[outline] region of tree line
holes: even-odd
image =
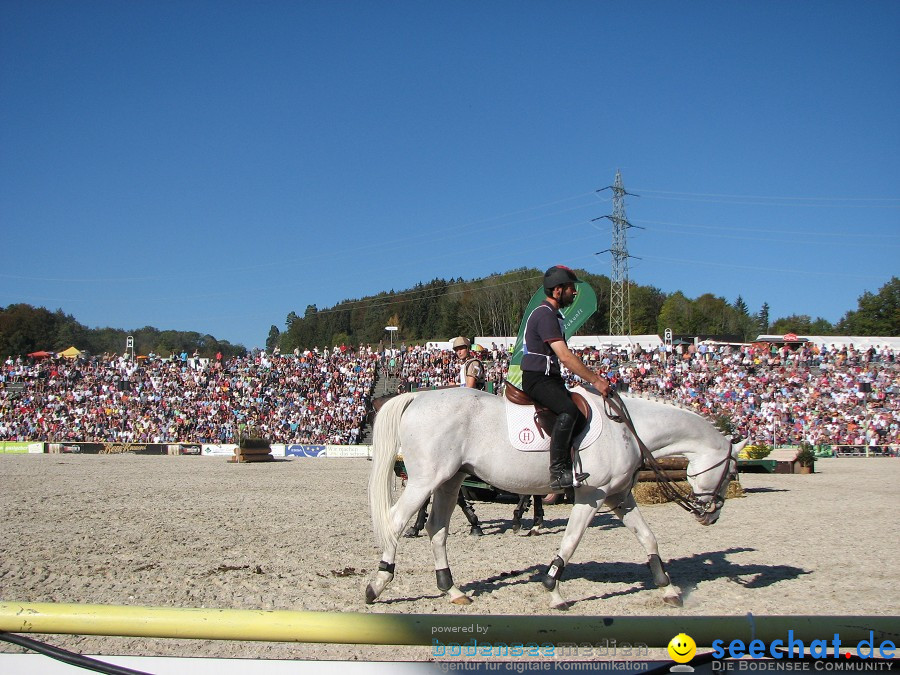
[[[88,328],[60,309],[54,312],[26,304],[14,304],[0,309],[0,353],[3,357],[25,355],[39,351],[59,352],[73,346],[90,354],[115,353],[125,353],[127,336],[134,337],[134,350],[136,355],[155,353],[164,356],[186,352],[190,355],[196,351],[209,358],[220,352],[224,358],[247,353],[243,345],[235,345],[207,334],[189,331],[160,330],[149,326],[129,331],[112,328]]]
[[[456,335],[515,336],[518,332],[523,309],[542,282],[543,272],[536,269],[521,268],[505,273],[468,281],[461,279],[436,279],[401,292],[390,291],[360,299],[346,300],[330,308],[319,310],[316,305],[307,305],[302,317],[291,311],[286,318],[284,330],[272,324],[267,341],[267,348],[279,347],[282,351],[339,345],[374,344],[387,339],[385,326],[398,326],[395,341],[420,342],[432,339],[449,339]],[[628,291],[631,314],[631,334],[661,334],[669,328],[677,335],[721,336],[744,342],[766,333],[779,334],[793,333],[822,335],[900,336],[900,280],[894,276],[876,295],[866,291],[859,299],[859,306],[833,325],[824,318],[798,314],[771,320],[767,302],[753,313],[740,295],[731,302],[710,292],[692,300],[679,291],[667,295],[657,287],[631,284]],[[591,284],[598,297],[598,310],[578,332],[583,335],[600,335],[609,333],[611,282],[609,277],[577,269],[578,278]]]
[[[385,326],[398,326],[394,341],[412,343],[463,335],[516,336],[524,308],[543,280],[542,270],[521,268],[473,280],[435,279],[401,291],[388,291],[358,299],[346,300],[330,308],[320,309],[314,304],[307,305],[302,315],[288,313],[283,330],[272,324],[266,344],[268,350],[278,346],[282,352],[337,345],[377,344],[388,339]],[[669,328],[677,335],[727,336],[745,343],[761,333],[831,335],[900,336],[900,279],[893,277],[876,293],[864,292],[857,306],[834,325],[819,316],[795,315],[771,320],[767,303],[753,312],[740,296],[731,301],[710,293],[691,299],[679,291],[667,294],[655,287],[631,284],[628,290],[631,310],[631,334],[661,334]],[[246,354],[246,348],[199,332],[162,330],[148,326],[133,330],[85,327],[69,314],[15,303],[0,309],[0,357],[23,355],[40,350],[61,351],[72,345],[93,354],[125,352],[126,336],[133,336],[136,354],[198,353],[210,358],[220,351],[225,358]],[[609,332],[610,278],[577,269],[579,278],[590,283],[598,297],[598,310],[578,332],[583,335],[603,335]]]

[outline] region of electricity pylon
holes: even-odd
[[[628,257],[634,257],[628,254],[626,233],[628,228],[635,227],[626,220],[624,200],[625,195],[638,196],[626,192],[623,185],[620,171],[617,169],[614,184],[605,188],[613,190],[613,215],[599,217],[610,219],[613,224],[612,248],[597,253],[611,252],[612,258],[609,335],[630,335],[631,331],[630,287],[628,269]]]

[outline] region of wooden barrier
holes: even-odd
[[[640,470],[637,475],[637,482],[654,482],[657,480],[657,476],[655,472],[651,470]],[[670,480],[679,481],[684,481],[687,477],[687,470],[667,470],[663,472]]]
[[[271,453],[271,448],[267,440],[255,439],[245,439],[234,449],[234,456],[228,461],[233,462],[262,462],[273,461],[274,459]]]
[[[683,457],[667,457],[656,460],[658,464],[668,478],[675,481],[686,481],[688,460]],[[637,475],[637,482],[655,482],[657,478],[656,474],[645,462],[641,467]]]

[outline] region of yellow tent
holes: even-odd
[[[62,352],[59,353],[59,357],[60,356],[73,359],[81,355],[81,351],[73,346]]]

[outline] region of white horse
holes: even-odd
[[[457,388],[407,393],[389,400],[379,411],[374,426],[373,464],[369,482],[369,503],[375,535],[383,549],[382,562],[366,590],[366,603],[375,602],[393,578],[397,545],[404,526],[432,493],[434,498],[426,529],[432,543],[438,588],[458,605],[472,602],[454,583],[448,564],[446,548],[449,521],[465,474],[474,474],[499,489],[518,494],[545,494],[550,491],[549,457],[546,452],[520,452],[508,441],[505,405],[501,397],[471,389]],[[590,474],[585,484],[575,490],[575,502],[558,552],[543,581],[550,594],[550,607],[563,608],[569,604],[561,596],[559,578],[597,510],[606,502],[645,548],[655,584],[662,590],[664,602],[681,607],[681,591],[673,585],[661,562],[656,539],[638,509],[631,491],[642,458],[638,442],[623,422],[602,418],[603,429],[597,440],[580,451],[581,468]],[[655,458],[683,454],[688,460],[688,480],[693,492],[685,504],[703,525],[711,525],[718,519],[737,454],[747,441],[734,445],[711,424],[696,413],[656,401],[629,397],[624,399],[638,436]],[[407,486],[393,506],[391,494],[393,466],[401,447],[408,476]],[[592,388],[586,395],[601,398]]]

